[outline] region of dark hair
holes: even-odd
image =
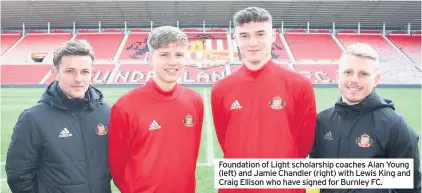
[[[233,20],[234,22],[234,27],[245,24],[245,23],[256,22],[270,22],[272,25],[272,17],[270,13],[266,10],[262,8],[256,7],[248,7],[248,8],[241,10],[234,14]]]
[[[64,56],[71,56],[69,55],[78,56],[90,56],[93,62],[95,58],[95,56],[94,52],[92,48],[89,43],[85,40],[71,40],[69,41],[64,43],[58,47],[54,53],[53,58],[53,64],[56,69],[58,69],[60,64],[61,64],[62,58]]]

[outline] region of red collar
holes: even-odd
[[[155,98],[157,98],[163,100],[169,100],[173,99],[177,96],[178,92],[179,85],[177,84],[170,90],[169,91],[165,91],[160,88],[153,79],[151,79],[145,84],[145,88],[151,92]]]
[[[257,70],[251,70],[246,67],[244,63],[242,66],[242,70],[243,74],[247,79],[256,80],[260,80],[265,77],[265,75],[272,71],[275,66],[275,63],[274,63],[271,58],[269,61],[265,63],[262,67]]]

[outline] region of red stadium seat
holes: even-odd
[[[293,66],[295,71],[301,74],[306,77],[308,77],[313,84],[325,84],[336,83],[337,81],[337,75],[338,65],[336,64],[294,64]]]
[[[52,67],[52,65],[38,64],[39,65],[31,64],[18,64],[6,65],[2,64],[1,66],[0,64],[1,72],[1,84],[39,84],[41,80],[45,77]],[[31,72],[29,73],[24,73],[26,72]]]
[[[121,54],[118,61],[136,60],[146,61],[146,52],[148,52],[147,42],[148,34],[147,32],[143,32],[139,33],[135,32],[131,32],[128,36],[128,38],[124,46]]]
[[[31,53],[48,53],[47,58],[51,58],[52,55],[59,45],[71,39],[73,35],[69,32],[70,33],[55,33],[49,34],[42,32],[36,33],[30,33],[25,36],[14,48],[7,51],[4,55],[4,63],[12,64],[13,63],[34,63],[31,57]],[[43,63],[52,63],[52,59],[47,60]]]
[[[6,34],[2,33],[1,36],[1,55],[2,55],[14,44],[20,39],[21,35],[22,34],[16,33],[8,33]]]
[[[395,35],[388,35],[388,38],[401,50],[408,56],[419,66],[421,66],[421,38],[422,36],[418,36],[400,35],[401,36]]]
[[[76,37],[76,39],[81,40],[81,39],[86,40],[87,40],[89,44],[93,47],[95,54],[96,61],[112,61],[115,56],[118,49],[122,41],[124,36],[124,32],[108,32],[104,33],[79,33]]]
[[[334,40],[330,34],[291,34],[287,33],[289,34],[284,34],[285,37],[293,54],[297,61],[315,61],[317,60],[321,62],[332,62],[339,59],[341,54],[341,49]]]
[[[366,43],[370,45],[380,54],[381,62],[384,63],[388,63],[396,65],[403,65],[407,64],[411,62],[409,59],[404,56],[384,39],[381,34],[379,35],[349,35],[337,34],[337,37],[340,42],[346,47],[351,44],[359,42],[364,43]]]
[[[97,59],[92,81],[93,84],[119,83],[142,84],[152,75],[152,67],[146,64],[147,41],[149,30],[138,30],[134,29],[128,36],[118,60],[121,64],[116,74],[111,73],[117,64],[111,63],[124,39],[124,33],[119,30],[104,30],[104,33],[99,33],[95,30],[84,30],[74,38],[78,39],[85,39],[93,46]],[[50,65],[36,64],[30,56],[35,53],[47,53],[47,58],[42,62],[50,64],[53,51],[62,43],[69,40],[73,37],[69,30],[52,30],[51,35],[41,31],[31,31],[19,41],[20,33],[2,33],[2,44],[3,62],[9,65],[2,65],[2,84],[44,84],[53,81],[55,77]],[[301,29],[283,34],[287,44],[283,43],[281,34],[277,33],[277,38],[272,50],[272,54],[275,61],[290,69],[288,64],[290,60],[285,46],[289,46],[298,63],[294,64],[292,68],[308,78],[315,84],[328,83],[335,83],[337,72],[337,63],[342,50],[329,33],[331,30],[311,30],[307,33]],[[397,31],[387,35],[388,41],[376,30],[362,30],[360,35],[354,30],[339,30],[336,36],[341,44],[345,46],[358,42],[368,43],[380,53],[381,59],[381,83],[395,84],[412,83],[420,83],[421,73],[413,64],[421,65],[421,38],[420,34],[407,35],[407,31]],[[181,80],[185,83],[192,83],[209,84],[234,72],[241,67],[236,59],[238,52],[236,42],[229,43],[226,29],[210,29],[205,33],[197,29],[185,29],[189,37],[189,48],[192,65],[186,66],[186,71]],[[22,71],[30,69],[31,75],[21,76]],[[234,64],[229,65],[230,58],[235,59]]]

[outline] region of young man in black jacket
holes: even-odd
[[[403,117],[396,112],[392,100],[386,99],[376,92],[375,88],[379,82],[380,78],[378,71],[379,61],[379,57],[376,51],[370,46],[365,44],[358,43],[349,46],[344,52],[340,59],[339,68],[339,80],[338,85],[341,96],[334,106],[323,111],[318,114],[314,146],[310,156],[312,158],[410,158],[414,160],[414,189],[396,189],[395,192],[421,193],[421,186],[420,158],[418,146],[419,136],[406,122]],[[321,190],[321,193],[333,192],[334,193],[368,193],[372,192],[383,193],[387,193],[391,190],[386,189],[334,190]]]
[[[53,61],[57,80],[50,84],[42,95],[38,103],[22,112],[14,128],[7,154],[6,165],[7,180],[12,193],[55,193],[59,192],[74,193],[111,193],[108,159],[107,153],[108,149],[107,128],[109,124],[110,106],[104,102],[102,92],[89,85],[92,75],[94,56],[91,46],[85,41],[72,40],[60,46],[54,54]]]

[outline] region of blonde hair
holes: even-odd
[[[377,52],[373,47],[367,44],[363,43],[357,43],[347,46],[346,48],[343,52],[340,58],[340,65],[345,62],[344,60],[345,56],[350,55],[351,55],[363,58],[369,59],[375,62],[376,66],[376,72],[378,72],[380,60],[379,54]]]

